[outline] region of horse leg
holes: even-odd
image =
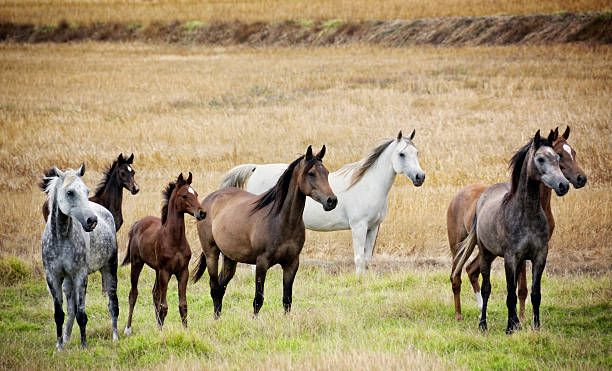
[[[367,230],[366,234],[365,245],[365,266],[367,270],[372,259],[374,247],[379,228],[379,225]]]
[[[117,288],[117,259],[116,254],[115,256],[108,265],[101,270],[102,277],[104,285],[107,289],[108,304],[108,308],[111,319],[112,328],[113,332],[112,336],[114,341],[118,341],[117,324],[117,319],[119,314],[119,310],[117,294],[116,292]]]
[[[261,257],[257,260],[256,267],[256,274],[255,295],[253,303],[254,311],[254,316],[257,316],[258,313],[263,304],[264,298],[264,287],[266,275],[267,271],[269,267],[269,263],[265,257]]]
[[[186,295],[186,290],[189,276],[189,272],[188,265],[186,265],[182,272],[177,276],[178,284],[179,309],[179,311],[183,326],[187,329],[187,311],[188,309]]]
[[[292,303],[292,288],[295,276],[299,267],[299,255],[293,261],[288,264],[282,266],[283,270],[283,304],[286,315],[290,312]]]
[[[219,284],[218,266],[220,250],[214,246],[208,246],[207,250],[203,248],[205,252],[207,270],[209,274],[209,278],[210,294],[213,301],[213,316],[217,320],[221,313],[222,302],[221,287]]]
[[[540,312],[539,312],[541,300],[541,279],[546,262],[547,252],[546,248],[545,251],[539,254],[532,262],[532,287],[531,300],[533,312],[533,328],[539,331],[540,327]]]
[[[462,321],[463,317],[461,311],[460,297],[461,287],[461,274],[456,275],[458,276],[453,277],[452,273],[453,273],[456,267],[457,262],[453,259],[451,270],[451,274],[450,279],[452,287],[453,294],[454,296],[455,318],[458,321]]]
[[[354,259],[356,270],[356,276],[359,280],[361,273],[365,271],[365,245],[367,230],[365,223],[361,223],[363,224],[351,225],[351,229],[353,242],[354,254]]]
[[[221,288],[221,301],[226,291],[226,287],[235,274],[237,262],[230,259],[226,257],[223,258],[223,263],[220,276],[219,277],[219,284]]]
[[[495,259],[495,255],[491,254],[487,249],[481,248],[479,251],[479,257],[480,269],[482,276],[482,284],[483,306],[481,313],[481,318],[479,324],[479,329],[483,332],[487,330],[487,323],[486,319],[487,315],[487,305],[491,290],[490,275],[491,265],[494,259]]]
[[[76,313],[76,301],[72,279],[70,277],[66,277],[63,282],[62,287],[64,293],[66,297],[67,307],[67,317],[65,329],[63,337],[63,343],[67,344],[71,338],[71,334]]]
[[[519,320],[524,323],[525,317],[525,304],[528,292],[527,288],[526,277],[526,261],[523,261],[518,268],[518,277],[517,282],[518,288],[519,310]]]
[[[64,319],[65,315],[62,308],[63,304],[63,300],[62,285],[63,278],[58,276],[53,276],[49,273],[47,273],[46,276],[49,292],[50,290],[54,303],[54,317],[56,325],[56,334],[57,338],[56,349],[61,351],[63,348],[63,341],[62,336]]]
[[[86,334],[86,325],[88,321],[88,318],[85,312],[85,304],[86,292],[88,280],[88,272],[84,271],[74,276],[73,280],[74,290],[76,297],[77,308],[76,309],[76,319],[80,329],[81,339],[81,348],[84,349],[87,347]]]
[[[504,257],[504,258],[507,288],[507,296],[506,303],[508,311],[508,322],[506,332],[506,334],[510,335],[516,330],[520,330],[520,323],[516,311],[517,297],[516,293],[517,275],[517,268],[519,264],[516,257],[508,255]]]
[[[107,290],[106,283],[104,279],[104,276],[101,272],[102,277],[101,284],[102,295],[105,296],[107,296]]]
[[[157,284],[159,301],[158,312],[158,327],[161,331],[164,321],[168,311],[168,307],[166,298],[168,283],[170,278],[170,274],[167,270],[159,269],[157,277]]]
[[[480,285],[478,281],[480,273],[480,268],[479,259],[477,255],[472,261],[468,263],[466,270],[475,294],[476,299],[479,311],[482,311],[483,302]]]
[[[139,276],[143,267],[144,263],[141,261],[133,260],[131,264],[131,270],[130,274],[131,280],[131,289],[129,295],[129,311],[128,320],[124,332],[125,335],[131,335],[132,331],[131,324],[132,326],[132,319],[134,307],[137,300],[138,294],[138,284]]]

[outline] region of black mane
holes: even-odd
[[[289,187],[293,172],[299,162],[305,158],[305,155],[302,155],[288,166],[288,167],[279,179],[275,186],[270,189],[254,202],[255,205],[251,211],[251,215],[272,203],[273,205],[270,211],[271,213],[274,209],[275,214],[279,213],[286,198],[288,193]],[[307,165],[309,169],[314,162],[322,160],[315,156],[314,155]]]
[[[162,224],[165,224],[167,219],[169,202],[172,193],[176,187],[176,182],[171,182],[173,183],[169,183],[165,190],[161,193],[163,198],[161,216]]]
[[[111,179],[113,173],[119,164],[119,159],[115,159],[109,167],[103,171],[103,177],[101,181],[96,188],[95,193],[95,197],[100,197],[104,192],[105,187],[107,186]],[[127,160],[121,155],[121,157],[124,163]]]
[[[44,176],[41,180],[38,185],[41,190],[46,193],[47,187],[49,183],[52,180],[49,178],[57,177],[57,175],[54,168],[51,168],[44,170]]]
[[[509,162],[509,169],[511,173],[511,190],[506,195],[503,201],[507,202],[513,197],[516,192],[518,188],[522,170],[527,154],[534,141],[533,137],[529,142],[519,149],[512,157]],[[540,137],[539,141],[535,145],[534,151],[538,149],[542,146],[547,146],[552,147],[552,143],[551,143],[546,139]]]

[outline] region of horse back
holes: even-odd
[[[162,225],[161,218],[153,216],[146,216],[135,222],[129,233],[129,247],[131,255],[153,267],[157,267],[156,244],[158,243],[160,231]]]

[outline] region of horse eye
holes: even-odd
[[[74,192],[71,190],[69,191],[67,191],[67,195],[70,197],[74,196]]]
[[[539,164],[540,162],[541,164],[545,162],[545,161],[543,157],[539,157],[538,160]]]
[[[313,172],[309,172],[308,175],[312,177],[316,176],[315,175],[315,173]]]
[[[404,156],[405,158],[405,154],[404,153],[400,153],[399,156],[403,158]]]
[[[187,200],[187,196],[185,195],[183,195],[181,196],[183,200]]]

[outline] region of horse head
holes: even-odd
[[[425,174],[421,168],[418,159],[418,151],[412,142],[415,135],[415,129],[408,138],[402,136],[402,132],[400,130],[397,137],[393,142],[393,147],[391,157],[393,168],[396,174],[405,174],[413,183],[417,187],[421,186],[424,182],[425,178]]]
[[[570,127],[568,126],[563,134],[559,137],[559,129],[555,128],[555,139],[553,143],[553,149],[559,156],[559,166],[563,174],[574,186],[577,189],[581,188],[587,184],[587,176],[578,164],[576,160],[576,151],[567,142],[570,132]]]
[[[174,204],[177,211],[187,213],[195,217],[198,221],[202,220],[206,217],[206,213],[203,210],[198,200],[198,193],[191,187],[192,179],[192,174],[190,171],[187,179],[184,178],[182,173],[178,176],[174,193]]]
[[[546,141],[540,138],[540,131],[538,130],[532,142],[532,151],[531,161],[529,161],[527,170],[530,178],[541,181],[543,184],[552,189],[560,196],[565,195],[569,190],[569,182],[564,176],[559,166],[559,155],[553,150],[552,145],[555,138],[555,133],[552,129]]]
[[[64,173],[56,167],[53,168],[57,176],[54,183],[55,189],[49,193],[50,201],[50,208],[53,209],[52,203],[56,203],[59,209],[64,214],[76,218],[82,226],[85,231],[90,232],[97,226],[97,218],[94,212],[90,206],[88,198],[89,190],[83,182],[81,178],[85,172],[85,166],[84,162],[78,170],[69,169]]]
[[[301,162],[301,167],[298,179],[299,187],[302,192],[316,201],[322,204],[325,211],[333,210],[337,204],[337,199],[328,182],[328,171],[322,162],[326,149],[325,144],[319,152],[314,156],[310,145],[308,148],[306,154]]]
[[[117,168],[116,173],[117,179],[120,185],[125,188],[129,191],[134,195],[139,192],[139,187],[135,180],[135,170],[131,167],[134,157],[133,152],[130,157],[126,159],[121,153],[117,159]]]

